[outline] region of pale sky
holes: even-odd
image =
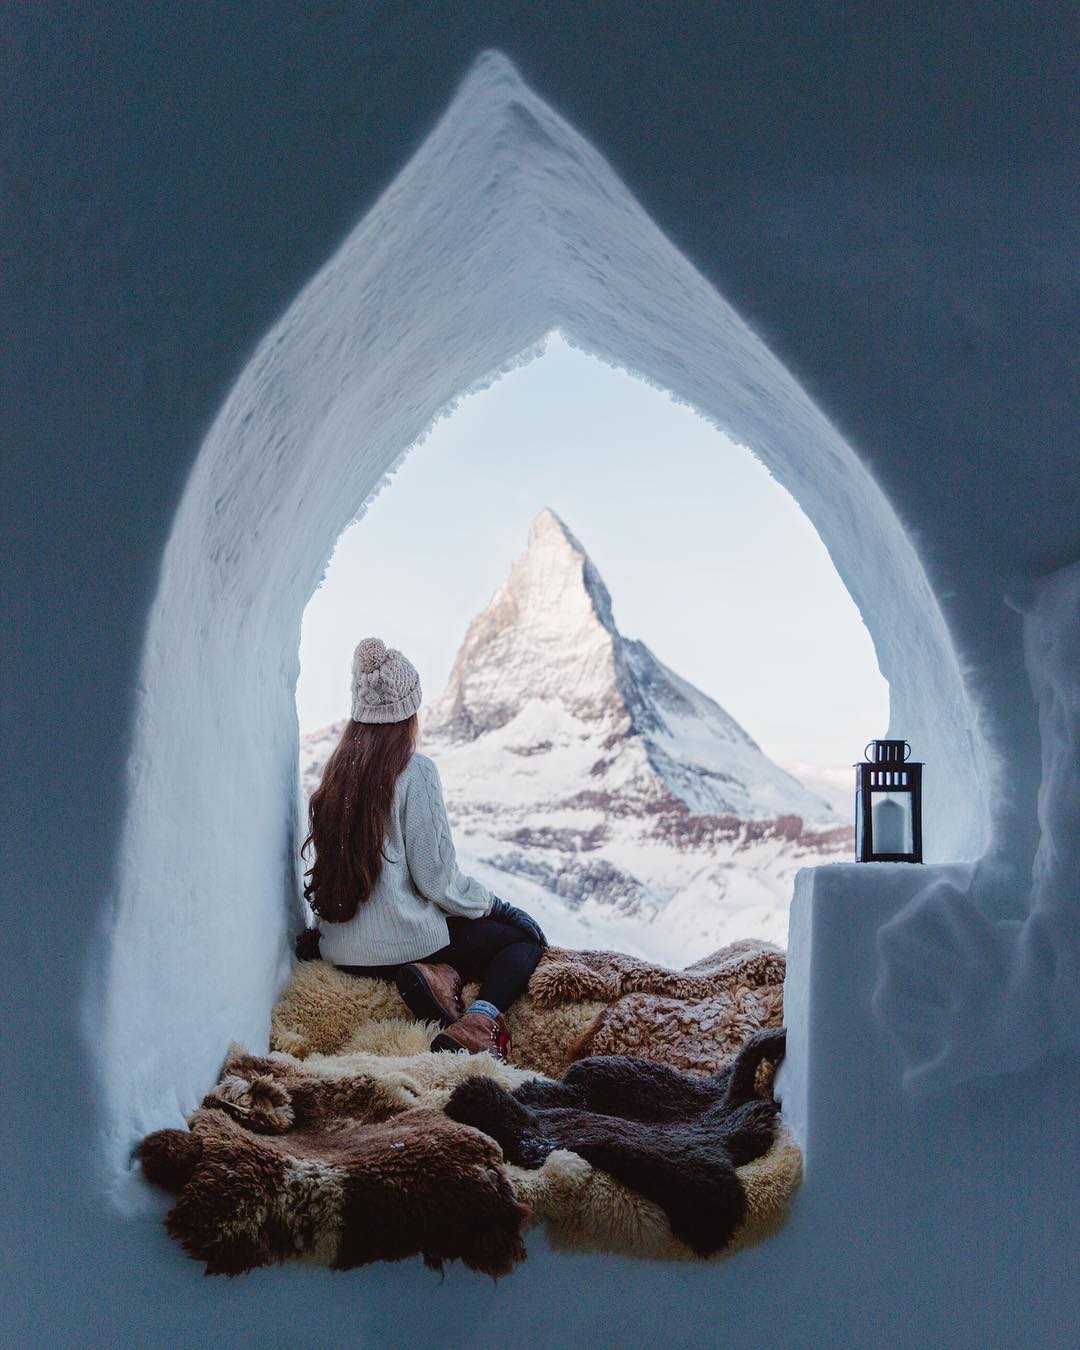
[[[488,601],[525,545],[530,521],[547,505],[556,511],[589,552],[611,592],[617,625],[626,636],[644,641],[661,660],[723,705],[775,760],[785,765],[850,766],[870,738],[886,734],[889,698],[867,632],[820,539],[791,497],[751,455],[670,396],[553,338],[544,356],[460,403],[410,455],[357,522],[340,537],[324,581],[304,612],[297,703],[301,730],[312,730],[347,714],[352,649],[362,636],[377,635],[404,652],[420,671],[425,700],[441,693],[468,622]]]

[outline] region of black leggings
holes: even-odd
[[[450,915],[447,919],[450,939],[446,946],[418,960],[430,963],[442,962],[453,966],[465,980],[481,980],[478,996],[505,1012],[524,991],[542,953],[541,945],[520,929],[510,924],[488,918],[467,919]],[[400,964],[385,966],[339,966],[350,974],[391,978],[402,968]]]

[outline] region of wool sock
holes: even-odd
[[[479,1013],[495,1019],[500,1015],[500,1010],[493,1004],[488,1001],[481,999],[474,999],[466,1009],[466,1015],[473,1013]]]

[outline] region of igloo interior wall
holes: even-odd
[[[959,786],[987,782],[989,757],[963,684],[956,655],[915,550],[871,475],[791,376],[647,217],[599,155],[523,84],[505,58],[492,54],[481,59],[443,119],[398,178],[264,340],[226,402],[199,456],[170,537],[148,632],[115,935],[111,944],[102,1067],[115,1157],[125,1159],[136,1137],[198,1101],[232,1036],[260,1044],[286,958],[286,922],[296,895],[295,834],[288,814],[295,794],[297,648],[301,614],[341,530],[405,451],[459,395],[536,352],[550,328],[686,399],[760,456],[814,522],[862,612],[892,691],[892,725],[941,766],[930,778],[926,813],[934,822],[931,859],[975,859],[989,838],[986,796]],[[192,987],[211,993],[216,1013],[191,1026]],[[203,938],[211,921],[219,938],[208,951]]]
[[[6,870],[4,1244],[1,1324],[7,1344],[454,1343],[1063,1345],[1080,1318],[1075,1282],[1077,1045],[1077,558],[1070,215],[1061,192],[1067,100],[1059,16],[1011,2],[981,14],[797,4],[663,7],[636,0],[518,6],[262,4],[254,11],[214,1],[192,10],[23,8],[4,17],[17,89],[3,148],[16,198],[4,279],[23,330],[4,369],[6,604],[13,605],[20,669],[4,690]],[[178,1114],[205,1085],[223,1037],[259,1038],[286,959],[285,908],[293,888],[293,681],[299,613],[338,530],[441,407],[558,328],[593,351],[660,382],[756,449],[811,515],[868,621],[893,690],[909,689],[911,715],[931,717],[951,698],[973,738],[954,763],[973,766],[948,850],[977,864],[823,871],[802,879],[792,913],[784,1106],[805,1144],[807,1176],[783,1231],[719,1268],[561,1255],[536,1237],[527,1264],[497,1287],[455,1268],[443,1282],[414,1261],[349,1273],[292,1267],[225,1284],[207,1279],[161,1232],[157,1200],[134,1222],[113,1205],[133,1133]],[[432,141],[416,152],[482,48],[499,45],[598,151],[571,132],[497,59],[482,60]],[[276,320],[356,219],[385,220],[406,204],[420,212],[397,239],[364,227]],[[898,617],[918,619],[925,705],[888,630]],[[460,218],[477,251],[454,249],[448,224]],[[499,114],[471,127],[468,106]]]

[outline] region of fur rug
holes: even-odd
[[[291,1258],[308,1257],[341,1269],[418,1254],[433,1268],[454,1258],[494,1276],[506,1273],[526,1255],[520,1232],[528,1209],[516,1199],[497,1144],[476,1130],[455,1123],[433,1106],[402,1105],[409,1095],[398,1082],[365,1075],[320,1079],[295,1072],[290,1066],[239,1054],[227,1063],[221,1082],[189,1120],[189,1131],[166,1129],[147,1136],[138,1153],[147,1178],[179,1194],[165,1225],[191,1255],[205,1262],[207,1273],[234,1274]]]
[[[234,1273],[274,1262],[304,1258],[343,1268],[418,1254],[432,1267],[454,1258],[494,1276],[505,1273],[524,1257],[523,1226],[544,1223],[553,1246],[576,1250],[603,1250],[656,1259],[696,1259],[695,1247],[675,1236],[665,1207],[553,1140],[540,1166],[535,1152],[526,1165],[507,1163],[496,1140],[441,1110],[462,1085],[486,1084],[530,1112],[550,1110],[554,1092],[580,1109],[626,1110],[621,1127],[653,1103],[648,1128],[657,1128],[656,1103],[662,1099],[686,1105],[667,1076],[665,1094],[617,1087],[587,1060],[559,1084],[487,1057],[426,1052],[311,1054],[303,1061],[283,1052],[260,1058],[235,1048],[217,1086],[190,1119],[188,1130],[161,1130],[144,1139],[139,1156],[149,1178],[178,1194],[166,1227],[212,1273]],[[737,1168],[743,1203],[726,1239],[715,1229],[683,1233],[718,1259],[763,1237],[781,1222],[788,1201],[801,1179],[801,1154],[781,1129],[767,1153]],[[681,1080],[704,1114],[721,1103],[728,1074],[703,1083]],[[733,1164],[739,1155],[728,1138],[727,1155]],[[640,1144],[639,1123],[628,1132]]]
[[[452,1093],[444,1111],[453,1120],[476,1127],[499,1143],[507,1160],[525,1168],[539,1168],[558,1147],[568,1149],[663,1210],[674,1236],[704,1258],[724,1248],[747,1213],[744,1186],[736,1169],[765,1155],[775,1140],[779,1107],[773,1099],[756,1096],[755,1080],[762,1061],[778,1062],[783,1054],[783,1029],[759,1033],[741,1050],[733,1065],[710,1077],[694,1078],[650,1061],[624,1056],[589,1058],[572,1064],[561,1082],[534,1079],[509,1092],[488,1076],[465,1079]]]
[[[530,981],[526,995],[511,1007],[507,1018],[514,1041],[513,1062],[551,1077],[559,1077],[570,1061],[592,1055],[631,1055],[651,1059],[688,1073],[709,1074],[729,1060],[756,1031],[783,1024],[784,953],[767,943],[747,941],[733,944],[679,972],[620,954],[547,948]],[[347,975],[324,961],[298,963],[273,1015],[270,1046],[300,1058],[364,1051],[387,1055],[407,1055],[425,1051],[436,1031],[411,1019],[391,982]],[[475,996],[477,985],[466,986],[466,999]]]

